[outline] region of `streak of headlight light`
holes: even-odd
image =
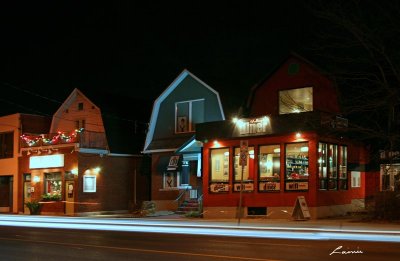
[[[200,228],[178,227],[144,226],[109,224],[89,224],[67,223],[44,222],[36,223],[27,222],[3,221],[0,225],[7,226],[32,227],[70,229],[97,230],[136,232],[164,233],[185,234],[214,235],[227,236],[247,237],[270,238],[304,239],[313,240],[326,240],[330,239],[347,240],[370,241],[393,242],[400,242],[400,237],[393,235],[360,234],[344,233],[312,232],[291,232],[258,230],[252,229],[251,230],[243,229],[238,230],[236,229]]]

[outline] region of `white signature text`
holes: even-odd
[[[356,250],[352,250],[346,249],[348,250],[342,250],[343,246],[339,246],[328,255],[339,254],[345,255],[352,254],[363,254],[364,252],[357,247],[357,249]]]

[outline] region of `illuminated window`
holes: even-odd
[[[280,145],[268,145],[266,146],[260,146],[259,149],[259,159],[258,157],[259,163],[259,191],[263,192],[270,191],[280,191]]]
[[[176,127],[175,132],[178,133],[195,132],[195,124],[204,122],[204,99],[199,100],[195,100],[182,102],[176,102],[175,115]]]
[[[230,164],[229,157],[229,150],[228,148],[225,148],[221,149],[212,149],[211,152],[211,170],[210,181],[213,182],[229,182],[229,168]]]
[[[305,87],[307,88],[302,88],[287,90],[283,90],[279,92],[279,114],[286,114],[313,111],[313,87]]]
[[[286,164],[285,181],[285,190],[308,190],[309,167],[308,154],[309,147],[307,142],[302,143],[297,143],[287,144],[285,150],[286,154],[285,155]]]
[[[318,150],[318,163],[319,185],[319,189],[324,190],[339,190],[337,189],[345,190],[348,188],[347,181],[347,147],[324,143],[319,143]]]
[[[51,195],[53,200],[58,199],[56,200],[61,200],[62,181],[61,180],[61,173],[46,173],[44,182],[45,188],[44,190],[45,194],[50,195]]]
[[[13,156],[13,151],[14,143],[13,136],[14,136],[13,132],[8,132],[6,133],[0,133],[0,159],[3,158],[12,158]]]
[[[359,171],[352,171],[351,174],[351,187],[353,188],[357,188],[361,187],[361,176]]]
[[[84,175],[83,178],[83,192],[96,192],[96,176],[92,175]]]
[[[400,191],[400,164],[382,164],[381,167],[381,191]]]
[[[164,172],[163,179],[163,188],[166,189],[177,189],[179,186],[179,172],[173,171],[175,172]]]

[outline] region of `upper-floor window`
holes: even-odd
[[[83,110],[84,106],[84,104],[82,103],[78,103],[78,110]]]
[[[313,87],[304,87],[306,88],[301,88],[286,90],[279,91],[279,114],[285,114],[305,112],[309,111],[313,111]]]
[[[176,125],[175,123],[176,128],[175,133],[195,132],[195,124],[204,122],[204,98],[199,100],[195,100],[180,102],[175,103],[175,119]]]
[[[85,128],[86,123],[84,119],[80,120],[76,120],[75,123],[75,128],[78,129]]]
[[[8,132],[4,133],[0,133],[0,158],[12,158],[13,156],[13,146],[14,148],[13,132]]]

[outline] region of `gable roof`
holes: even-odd
[[[152,142],[155,128],[161,103],[167,98],[169,94],[173,92],[186,77],[190,76],[202,85],[207,88],[214,93],[217,97],[220,109],[222,115],[222,119],[225,120],[225,117],[223,111],[222,105],[220,100],[219,93],[212,88],[194,75],[185,68],[178,76],[164,91],[154,102],[151,116],[149,125],[149,129],[146,138],[143,151],[146,152],[148,149],[151,142]],[[178,149],[176,148],[170,151]]]
[[[255,93],[258,88],[260,87],[274,75],[290,58],[294,58],[299,60],[305,63],[315,70],[319,72],[323,75],[329,79],[326,72],[310,61],[298,54],[294,52],[290,52],[290,53],[286,55],[282,61],[275,66],[271,71],[251,88],[250,91],[247,101],[246,105],[246,109],[249,109],[254,98]]]
[[[75,100],[78,95],[82,96],[85,99],[98,109],[101,111],[98,106],[97,106],[88,98],[82,93],[79,89],[75,88],[68,97],[62,104],[58,109],[53,115],[53,119],[51,125],[51,129],[49,130],[53,130],[55,122],[54,123],[54,119],[60,119],[63,111],[71,106],[71,105]]]

